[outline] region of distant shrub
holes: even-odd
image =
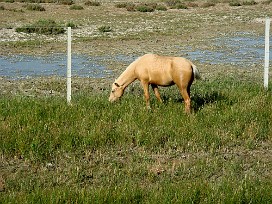
[[[119,8],[126,8],[127,4],[128,3],[118,3],[114,5],[116,6],[114,7]]]
[[[146,12],[152,12],[156,10],[166,11],[167,9],[167,7],[163,5],[155,3],[143,3],[139,4],[129,3],[119,3],[114,5],[116,6],[114,7],[121,8],[126,8],[128,12],[129,11],[133,11]]]
[[[171,8],[174,8],[176,5],[181,3],[181,1],[179,0],[164,0],[165,4]]]
[[[188,5],[186,6],[191,7],[198,7],[198,4],[193,2],[190,2],[186,4]]]
[[[272,0],[267,0],[263,2],[262,3],[262,4],[267,5],[269,5],[272,1]]]
[[[98,28],[99,32],[104,33],[113,31],[111,30],[113,29],[109,26],[102,26]]]
[[[183,3],[179,0],[166,0],[164,1],[166,5],[170,7],[172,9],[187,9],[188,7]]]
[[[66,27],[71,27],[72,29],[77,28],[76,24],[72,22],[68,22],[67,24],[66,22]]]
[[[206,8],[215,6],[215,3],[211,2],[206,2],[201,5],[202,8]]]
[[[5,10],[4,6],[1,5],[0,8],[0,10]]]
[[[128,3],[126,7],[127,11],[136,11],[136,7],[135,9],[136,5],[132,3]]]
[[[6,3],[14,3],[16,1],[12,0],[5,0]]]
[[[229,6],[242,6],[242,4],[238,1],[231,1],[230,3],[229,1]]]
[[[256,5],[258,3],[256,1],[252,0],[248,1],[244,1],[243,0],[242,5]]]
[[[37,2],[33,0],[16,0],[16,2],[25,3],[45,3],[43,2],[37,1]]]
[[[174,6],[176,7],[173,8],[180,9],[187,9],[189,8],[185,5],[181,3],[178,4]]]
[[[27,10],[36,11],[45,11],[45,8],[39,4],[27,4],[26,7]]]
[[[154,10],[155,9],[147,4],[141,4],[136,6],[136,10],[140,12],[153,12]]]
[[[35,4],[42,3],[55,3],[54,0],[15,0],[16,2],[27,3],[37,3]]]
[[[88,1],[84,3],[86,6],[101,6],[101,3],[96,1]]]
[[[60,4],[65,5],[73,5],[74,4],[73,0],[61,0],[57,2]]]
[[[70,10],[83,10],[84,8],[82,6],[78,5],[72,5],[70,8]]]
[[[52,34],[60,34],[65,32],[65,30],[62,26],[58,24],[53,20],[47,20],[41,19],[43,20],[40,20],[31,25],[27,25],[20,27],[16,28],[16,32],[33,33],[49,35]]]
[[[157,8],[158,4],[156,3],[146,3],[143,5],[145,5],[154,9],[155,10]]]
[[[167,11],[167,7],[163,5],[157,5],[156,8],[156,10],[163,11]]]

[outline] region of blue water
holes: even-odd
[[[196,50],[190,47],[181,51],[181,54],[185,54],[189,59],[199,61],[200,63],[221,64],[228,64],[237,65],[243,67],[260,65],[264,64],[264,37],[240,36],[233,37],[225,37],[215,38],[211,44],[209,49],[198,49]],[[270,60],[272,60],[272,54],[270,54]],[[272,42],[270,39],[270,45]]]
[[[177,47],[181,50],[179,55],[188,59],[202,63],[219,64],[230,64],[242,67],[255,66],[262,66],[264,63],[264,37],[256,37],[242,33],[240,36],[215,38],[210,45],[210,46],[205,49],[197,49],[190,47],[182,48],[184,47]],[[41,56],[20,55],[4,56],[0,56],[0,76],[4,76],[10,78],[22,78],[42,76],[50,76],[54,75],[61,76],[66,76],[67,58],[65,54],[51,54],[53,55]],[[135,60],[137,56],[123,55],[94,57],[85,55],[73,54],[72,57],[72,75],[74,76],[96,78],[103,78],[111,75],[113,73],[106,66],[104,61],[114,61],[128,64]],[[272,60],[272,54],[270,54],[270,60]],[[270,46],[272,43],[270,40]]]
[[[4,56],[0,56],[0,76],[4,76],[10,78],[21,78],[43,76],[51,76],[55,75],[60,76],[66,76],[67,60],[67,56],[64,54],[53,54],[55,55],[40,56],[20,55]],[[106,68],[103,64],[103,59],[84,55],[72,55],[72,75],[82,77],[102,78],[111,74],[111,71]]]

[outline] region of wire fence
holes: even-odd
[[[1,46],[5,47],[2,51],[0,57],[0,76],[5,78],[18,79],[33,77],[41,77],[54,76],[67,77],[67,63],[72,69],[68,78],[69,79],[74,76],[89,78],[107,78],[113,73],[107,65],[112,63],[111,60],[115,61],[122,64],[127,64],[134,60],[137,56],[129,54],[126,55],[117,53],[109,58],[110,53],[105,55],[97,56],[73,51],[73,47],[77,47],[79,43],[83,44],[80,40],[82,33],[79,29],[72,30],[72,38],[67,37],[67,27],[61,26],[52,27],[47,29],[49,33],[41,34],[43,27],[33,27],[29,26],[26,30],[27,32],[19,30],[6,28],[0,28],[0,37]],[[179,47],[178,45],[173,44],[168,47],[169,50],[173,49],[177,50],[180,55],[202,64],[229,64],[243,68],[257,67],[261,70],[265,64],[264,79],[264,86],[268,89],[269,69],[269,63],[271,57],[268,44],[272,42],[269,38],[269,28],[266,34],[257,35],[253,32],[229,31],[222,33],[203,46],[196,47],[192,46]],[[68,103],[71,99],[71,81],[67,81],[67,97]],[[67,61],[67,44],[72,45],[71,56],[71,62]],[[92,30],[86,34],[91,34],[95,39],[95,28],[91,26],[82,30]],[[55,31],[62,31],[56,35]],[[100,50],[99,45],[95,49]],[[73,41],[66,41],[73,38]],[[270,29],[270,24],[266,24]],[[265,27],[265,23],[263,23],[263,27]]]
[[[0,31],[1,35],[0,40],[2,44],[12,44],[11,49],[3,48],[0,57],[0,76],[15,78],[20,78],[38,76],[45,76],[56,75],[65,76],[66,72],[67,46],[67,28],[64,28],[64,33],[60,35],[45,35],[33,33],[29,34],[13,31],[15,30],[2,28]],[[257,36],[249,32],[237,32],[235,35],[228,33],[212,39],[210,46],[196,49],[189,46],[178,48],[178,45],[173,45],[169,49],[180,49],[180,55],[185,55],[192,60],[196,60],[200,63],[206,63],[221,64],[226,63],[238,66],[245,67],[262,66],[264,63],[265,53],[265,39],[264,35]],[[72,50],[73,69],[74,75],[82,77],[105,77],[110,74],[110,70],[106,68],[103,62],[109,55],[97,57],[79,53]],[[130,54],[126,55],[120,54],[115,56],[114,60],[117,61],[127,62],[132,61],[134,56]],[[77,35],[78,30],[72,30],[73,38]],[[72,47],[76,47],[77,41],[73,40]],[[272,56],[268,55],[268,63]],[[266,49],[270,47],[268,45]],[[269,49],[267,52],[269,55]]]
[[[56,30],[61,28],[62,32],[59,34],[42,34],[35,32],[18,32],[14,29],[0,28],[0,34],[1,36],[0,41],[3,49],[0,55],[0,76],[13,79],[20,79],[32,77],[60,76],[65,78],[67,71],[67,46],[68,40],[67,33],[68,27],[52,27],[51,30]],[[103,59],[91,56],[85,54],[73,53],[72,59],[73,63],[73,76],[84,77],[95,77],[102,78],[107,76],[110,72],[101,62]],[[36,30],[44,29],[41,27],[35,27]],[[34,30],[34,27],[28,27],[29,30]]]

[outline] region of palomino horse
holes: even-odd
[[[161,56],[153,54],[146,54],[136,60],[130,64],[127,68],[115,81],[112,85],[112,89],[109,97],[109,101],[113,102],[120,98],[123,94],[126,87],[131,83],[137,79],[142,83],[143,89],[147,107],[150,108],[150,104],[149,85],[151,84],[153,90],[157,99],[162,103],[162,100],[157,86],[170,86],[176,84],[179,89],[182,96],[185,102],[185,112],[190,113],[191,108],[190,91],[190,87],[194,79],[200,79],[200,75],[195,65],[190,61],[184,58],[178,57],[171,57]]]

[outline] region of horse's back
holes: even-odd
[[[139,62],[141,63],[141,67],[145,67],[147,69],[176,69],[191,70],[192,62],[187,59],[182,57],[178,57],[164,56],[153,54],[146,54],[139,58]]]
[[[153,54],[146,54],[139,59],[137,63],[136,72],[140,81],[141,80],[147,81],[152,84],[163,85],[170,85],[172,82],[171,69],[172,63],[172,59],[167,57],[157,55]]]
[[[136,70],[135,70],[139,80],[144,80],[157,85],[165,86],[172,85],[179,78],[185,78],[183,77],[184,73],[186,75],[192,73],[191,62],[188,60],[184,58],[180,57],[174,57],[162,56],[154,54],[146,54],[135,61],[136,63]]]

